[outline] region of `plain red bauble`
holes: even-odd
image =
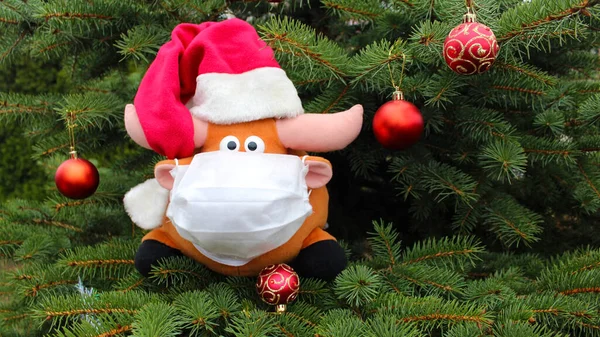
[[[478,74],[487,71],[491,67],[495,60],[499,50],[499,46],[492,30],[488,27],[480,23],[474,22],[467,22],[459,25],[451,31],[445,40],[444,45],[443,52],[445,60],[448,65],[454,72],[464,75]]]
[[[96,190],[99,184],[99,174],[97,168],[90,162],[81,158],[72,158],[63,162],[57,169],[55,176],[55,183],[60,193],[69,198],[74,199],[83,199],[92,195]]]
[[[256,287],[257,292],[263,301],[272,305],[284,305],[289,303],[296,299],[300,285],[298,274],[287,264],[276,264],[264,268],[258,276]]]
[[[373,128],[376,138],[381,145],[386,148],[396,150],[402,150],[408,148],[418,142],[421,137],[423,131],[424,125],[423,117],[417,107],[413,104],[407,101],[401,100],[393,100],[386,103],[379,108],[375,114],[373,121]]]

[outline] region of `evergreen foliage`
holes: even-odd
[[[65,123],[73,121],[78,153],[98,166],[102,181],[96,194],[84,200],[68,200],[52,188],[51,176],[39,184],[50,190],[42,201],[24,194],[21,199],[10,198],[0,206],[0,255],[6,262],[0,276],[0,336],[370,336],[517,337],[600,336],[599,292],[600,288],[599,210],[600,206],[600,57],[600,0],[473,0],[479,21],[493,28],[501,47],[497,63],[486,73],[474,76],[458,76],[443,63],[442,44],[449,31],[460,22],[465,10],[465,0],[342,0],[284,1],[275,5],[264,1],[186,0],[128,1],[0,0],[0,65],[12,71],[31,58],[34,65],[61,64],[61,90],[49,88],[37,92],[0,86],[0,123],[18,126],[32,144],[33,157],[50,175],[68,155],[69,137]],[[124,105],[131,102],[144,71],[177,23],[221,20],[232,15],[249,20],[276,53],[276,57],[298,89],[307,113],[331,113],[361,102],[365,108],[365,126],[358,140],[346,149],[329,155],[337,174],[331,184],[330,231],[349,243],[350,266],[332,283],[302,278],[300,296],[283,315],[276,314],[255,294],[254,279],[219,276],[187,258],[164,259],[145,279],[133,268],[133,257],[144,231],[135,228],[122,208],[122,197],[129,188],[152,176],[153,165],[161,157],[130,142],[122,121]],[[426,122],[424,138],[407,151],[387,151],[373,137],[370,123],[377,108],[392,97],[392,79],[400,85],[405,97],[419,107]],[[2,165],[3,180],[21,181]]]
[[[3,179],[0,183],[0,200],[5,200],[16,197],[38,200],[42,200],[46,197],[47,175],[40,161],[32,160],[32,146],[28,134],[24,134],[18,122],[5,122],[0,127],[0,142],[2,146],[0,150],[0,177],[12,176],[12,179]],[[8,92],[30,94],[56,93],[64,91],[68,85],[67,80],[61,76],[60,65],[56,62],[51,61],[47,62],[27,57],[15,61],[12,65],[0,66],[0,92],[4,93]]]

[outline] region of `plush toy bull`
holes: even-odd
[[[135,258],[136,269],[148,276],[152,266],[164,257],[185,255],[224,275],[253,276],[270,264],[288,263],[302,276],[331,280],[346,267],[345,253],[333,237],[324,230],[328,212],[328,194],[325,186],[332,176],[331,164],[324,158],[306,155],[305,151],[322,152],[343,149],[358,136],[362,125],[362,107],[358,105],[346,111],[334,114],[304,114],[296,89],[274,58],[273,51],[260,39],[252,26],[238,18],[224,21],[199,24],[181,24],[174,29],[171,40],[162,46],[141,83],[133,104],[125,108],[125,125],[128,133],[135,142],[169,158],[156,164],[154,178],[135,187],[125,195],[124,204],[133,222],[142,228],[151,230],[143,239]]]

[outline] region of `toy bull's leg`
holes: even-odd
[[[303,248],[298,255],[290,264],[299,275],[301,277],[317,278],[327,281],[331,281],[344,270],[347,265],[347,261],[345,253],[343,249],[332,236],[321,229],[317,227],[304,242]]]
[[[157,264],[161,259],[174,256],[182,256],[183,254],[178,250],[156,240],[144,240],[141,244],[137,251],[134,262],[136,268],[143,276],[148,277],[153,266]]]

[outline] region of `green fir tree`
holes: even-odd
[[[67,87],[40,93],[0,91],[0,123],[16,123],[32,144],[33,160],[45,167],[48,196],[40,201],[33,198],[7,199],[0,209],[0,336],[154,337],[175,336],[362,336],[525,337],[600,336],[600,107],[600,0],[284,0],[280,2],[207,0],[0,0],[0,64],[6,69],[16,69],[23,59],[60,64]],[[154,165],[161,157],[132,143],[125,132],[122,109],[132,101],[145,70],[177,24],[224,20],[232,15],[249,21],[276,53],[276,58],[298,89],[307,113],[335,113],[360,102],[365,108],[365,122],[360,137],[345,150],[325,155],[334,165],[334,178],[330,185],[330,231],[345,243],[351,263],[332,283],[302,278],[300,295],[284,314],[277,314],[256,295],[253,278],[223,277],[184,257],[166,259],[145,279],[134,269],[133,258],[144,231],[136,229],[122,207],[123,194],[152,175]],[[467,3],[472,3],[479,21],[494,30],[501,48],[497,60],[488,72],[471,76],[457,75],[446,66],[441,50],[449,31],[461,22]],[[404,151],[388,151],[376,142],[371,125],[375,111],[390,98],[400,78],[405,99],[418,106],[425,120],[425,131],[419,143]],[[55,168],[69,156],[68,123],[73,123],[78,153],[98,166],[102,180],[96,193],[83,201],[67,199],[51,187]],[[3,180],[16,179],[10,171],[1,170]]]

